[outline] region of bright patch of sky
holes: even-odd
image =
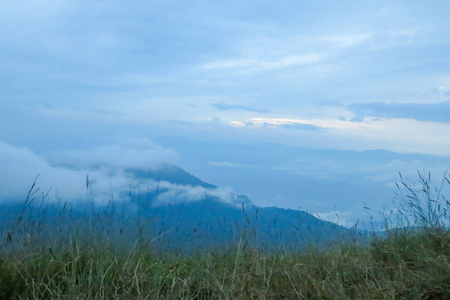
[[[17,150],[15,155],[38,155],[41,168],[52,173],[51,163],[82,164],[83,168],[109,162],[111,168],[165,161],[182,166],[204,180],[249,196],[255,204],[307,209],[327,217],[337,210],[349,218],[357,217],[364,198],[377,205],[381,202],[388,204],[397,172],[402,171],[413,175],[415,169],[434,170],[438,176],[448,168],[450,159],[450,3],[446,1],[215,1],[63,1],[53,0],[31,1],[0,1],[0,148]],[[153,156],[150,160],[135,160],[133,151]],[[102,158],[100,149],[106,149],[112,156]],[[24,169],[19,156],[15,161]],[[358,156],[357,163],[349,157]],[[360,152],[378,149],[384,151]]]

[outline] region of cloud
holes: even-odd
[[[293,123],[289,124],[284,124],[280,126],[283,128],[290,129],[307,130],[312,130],[323,129],[323,127],[317,126],[312,124],[296,123]]]
[[[442,122],[449,123],[450,119],[448,113],[450,110],[450,101],[442,101],[444,102],[428,103],[390,103],[382,102],[360,103],[356,103],[349,105],[349,109],[353,111],[357,115],[356,119],[360,120],[366,117],[395,118],[408,118],[423,121]]]
[[[221,58],[201,65],[200,69],[211,71],[217,71],[230,72],[234,75],[247,75],[255,73],[268,72],[272,72],[278,70],[299,69],[310,74],[328,73],[333,67],[326,62],[336,65],[333,61],[342,54],[347,52],[356,46],[365,43],[371,38],[371,34],[367,33],[360,33],[356,34],[324,35],[319,36],[315,35],[302,35],[274,36],[254,37],[243,43],[240,50],[241,54],[233,58]]]
[[[237,110],[253,112],[266,113],[270,112],[268,110],[255,108],[250,107],[242,105],[234,104],[230,104],[222,102],[218,102],[220,103],[216,103],[212,104],[212,106],[221,111],[233,111]]]
[[[128,168],[143,168],[158,167],[159,162],[165,162],[167,157],[154,157],[160,154],[165,154],[161,147],[147,140],[141,140],[126,144],[100,147],[89,150],[64,152],[59,156],[72,163],[65,165],[51,165],[45,158],[34,153],[28,149],[16,147],[0,142],[0,162],[2,169],[0,176],[1,187],[0,192],[0,204],[6,202],[20,202],[25,200],[28,191],[37,175],[36,188],[40,190],[35,196],[37,201],[41,201],[46,193],[49,192],[46,201],[88,201],[92,200],[99,205],[106,204],[113,199],[117,201],[130,201],[129,197],[123,194],[127,191],[147,191],[154,192],[158,189],[160,191],[153,205],[159,205],[198,201],[212,198],[234,205],[240,205],[242,201],[230,188],[213,188],[176,184],[164,181],[144,180],[134,177],[124,170]],[[90,182],[89,190],[86,186],[87,175]],[[173,152],[169,151],[169,158],[172,158]],[[149,152],[149,148],[154,149]]]
[[[406,177],[413,178],[417,176],[417,170],[422,171],[428,171],[439,176],[447,170],[446,163],[447,159],[432,159],[429,157],[418,155],[406,155],[402,156],[387,152],[381,151],[373,151],[353,152],[337,151],[333,152],[327,151],[317,151],[317,153],[304,153],[302,158],[295,159],[284,165],[279,165],[275,169],[313,178],[330,180],[334,181],[347,180],[370,182],[391,186],[400,179],[398,175],[400,171]]]
[[[329,211],[331,212],[321,213],[313,213],[313,215],[323,220],[331,222],[348,228],[355,226],[355,220],[353,216],[352,218],[352,213],[348,212],[336,211]]]
[[[357,34],[337,35],[333,35],[320,37],[317,39],[326,43],[332,44],[331,45],[343,48],[350,48],[368,41],[372,36],[371,34],[367,33],[361,33]]]
[[[371,117],[359,118],[337,118],[304,119],[275,117],[269,118],[235,119],[227,124],[231,127],[252,130],[255,136],[259,135],[269,137],[274,141],[317,148],[349,149],[356,150],[368,150],[383,149],[403,153],[416,153],[449,156],[450,142],[447,133],[450,129],[450,122],[426,122],[413,119],[391,118],[375,118]],[[285,125],[295,125],[304,123],[305,127],[299,125],[300,129],[310,129],[308,130],[286,130]],[[309,123],[313,126],[305,126]]]
[[[228,162],[217,162],[211,161],[213,162],[209,162],[208,165],[214,167],[235,168],[245,168],[243,169],[250,168],[262,168],[262,166],[260,165],[245,164]]]
[[[201,68],[207,70],[220,70],[231,71],[243,74],[266,71],[271,71],[281,69],[294,68],[309,65],[316,64],[324,60],[324,56],[318,53],[312,53],[308,54],[292,55],[283,56],[276,58],[247,59],[240,59],[220,60],[202,65]]]
[[[315,121],[302,120],[298,119],[276,118],[255,118],[245,121],[231,121],[230,124],[231,126],[240,127],[276,127],[288,129],[309,130],[313,130],[324,129],[327,127],[320,126],[312,123]]]
[[[0,191],[0,202],[7,201],[23,201],[35,178],[39,174],[37,185],[44,194],[51,189],[49,200],[55,201],[60,198],[64,201],[83,201],[89,198],[86,188],[86,178],[88,174],[91,182],[91,190],[94,201],[100,203],[110,200],[113,186],[116,194],[115,199],[119,199],[118,194],[129,189],[130,184],[138,184],[123,171],[127,168],[151,168],[176,157],[173,151],[164,149],[147,140],[137,140],[132,143],[99,147],[89,150],[77,150],[62,152],[54,152],[50,154],[52,164],[45,158],[34,153],[30,149],[15,147],[0,141],[0,163],[2,167],[0,178],[3,187]]]
[[[41,156],[37,155],[28,149],[15,147],[2,142],[0,142],[0,163],[2,166],[2,171],[0,174],[0,182],[2,182],[2,189],[0,189],[0,203],[6,201],[24,201],[27,193],[38,174],[37,187],[42,191],[37,194],[38,199],[43,192],[44,194],[51,190],[51,196],[47,199],[55,201],[60,197],[64,201],[83,200],[87,200],[86,185],[86,176],[90,173],[90,177],[93,181],[98,196],[95,200],[101,202],[106,193],[109,193],[109,187],[105,175],[98,171],[86,170],[74,170],[62,167],[55,167],[51,165]],[[115,182],[121,186],[124,186],[124,178],[116,175]]]
[[[394,5],[386,2],[354,3],[287,1],[276,5],[261,5],[254,2],[186,2],[175,4],[168,2],[139,0],[130,5],[124,1],[91,1],[25,0],[21,1],[0,1],[0,77],[3,83],[0,92],[0,139],[47,154],[43,157],[21,148],[5,152],[1,159],[10,174],[2,177],[12,192],[12,177],[23,181],[13,194],[22,197],[38,172],[42,189],[53,187],[63,193],[81,197],[85,197],[84,181],[88,171],[97,186],[95,190],[108,195],[107,168],[114,169],[113,182],[119,188],[131,182],[120,170],[130,167],[153,167],[161,161],[178,161],[174,151],[151,145],[110,144],[116,134],[185,140],[173,146],[180,151],[196,144],[183,158],[191,167],[198,159],[198,173],[210,177],[209,171],[228,172],[230,178],[248,172],[255,177],[262,176],[257,168],[242,168],[241,162],[266,165],[268,161],[287,159],[278,152],[267,151],[267,145],[255,147],[251,153],[242,153],[239,160],[228,154],[223,145],[271,143],[319,148],[363,150],[368,149],[384,149],[401,152],[420,152],[448,156],[450,152],[450,125],[445,114],[450,108],[443,101],[449,101],[448,58],[449,19],[446,15],[450,4],[416,5],[403,1]],[[316,159],[317,165],[280,165],[319,176],[331,176],[326,167],[341,175],[350,163],[330,160],[331,166]],[[420,165],[418,160],[405,160],[400,165],[392,159],[379,163],[381,169],[363,173],[372,181],[383,181],[383,174],[409,163]],[[254,188],[268,199],[270,180],[262,180]],[[440,105],[392,104],[400,101],[441,101]],[[264,114],[265,120],[252,120],[248,115]],[[244,187],[250,179],[246,177],[233,183]],[[215,146],[199,155],[206,141]],[[333,103],[357,103],[353,106],[332,107]],[[17,166],[11,166],[5,157],[11,157]],[[224,163],[210,168],[208,162]],[[241,128],[222,125],[228,122]],[[333,168],[332,163],[341,163],[339,168]],[[376,103],[358,105],[362,101]],[[276,191],[279,187],[272,184],[271,189]],[[381,98],[386,104],[376,104]]]
[[[126,142],[110,145],[105,145],[85,150],[74,150],[55,152],[48,155],[50,161],[54,164],[58,164],[69,165],[78,168],[91,169],[101,167],[113,170],[137,168],[146,169],[150,169],[166,163],[175,164],[180,160],[175,150],[164,148],[147,139],[133,139]]]
[[[179,185],[163,181],[159,182],[150,181],[150,189],[155,190],[158,184],[160,189],[168,189],[158,194],[153,205],[163,205],[187,202],[196,202],[208,199],[217,199],[226,203],[237,206],[242,205],[242,199],[229,188],[207,188],[199,186]]]

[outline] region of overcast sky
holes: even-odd
[[[39,172],[48,186],[60,185],[67,190],[72,189],[55,170],[57,164],[73,165],[86,169],[100,164],[110,168],[124,168],[141,164],[151,168],[162,161],[177,164],[206,181],[249,196],[258,205],[298,208],[325,215],[337,210],[343,215],[356,217],[364,202],[377,206],[390,203],[398,172],[407,172],[413,180],[415,170],[432,170],[439,178],[450,164],[450,2],[446,1],[75,1],[4,1],[0,2],[0,158],[7,168],[3,175],[12,189],[6,195],[17,193]]]

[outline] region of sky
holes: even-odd
[[[326,218],[339,215],[340,222],[347,224],[363,217],[365,205],[380,211],[391,203],[400,172],[415,180],[417,170],[431,172],[438,181],[450,165],[450,5],[447,1],[135,1],[105,1],[67,0],[0,1],[0,160],[3,170],[0,179],[5,184],[0,194],[3,199],[25,196],[37,173],[42,189],[68,198],[85,193],[83,186],[87,172],[98,177],[99,191],[108,191],[108,174],[113,174],[117,189],[125,187],[130,179],[120,172],[131,167],[153,168],[163,163],[174,164],[230,193],[245,194],[257,205],[301,209]]]

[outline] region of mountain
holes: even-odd
[[[312,245],[321,248],[335,242],[350,243],[363,233],[321,220],[308,213],[302,211],[272,207],[257,207],[246,196],[224,191],[214,185],[207,183],[178,167],[166,165],[156,169],[134,169],[126,171],[135,180],[144,180],[157,182],[157,188],[144,191],[122,191],[124,201],[111,201],[107,204],[101,205],[84,201],[45,203],[41,201],[30,201],[24,205],[3,205],[0,209],[6,213],[0,222],[3,241],[12,237],[17,241],[32,237],[39,237],[41,243],[55,243],[56,239],[60,245],[72,240],[75,232],[79,239],[92,239],[89,241],[102,241],[115,247],[127,249],[135,247],[136,243],[144,244],[154,249],[179,253],[203,252],[207,250],[221,251],[238,242],[247,247],[252,247],[267,251],[296,251]]]
[[[207,188],[216,188],[216,186],[205,182],[196,177],[195,176],[176,166],[166,164],[162,165],[156,169],[128,169],[126,172],[137,178],[146,179],[150,179],[156,181],[166,181],[174,184],[195,186],[199,186]]]
[[[166,248],[180,252],[187,250],[221,248],[240,239],[249,247],[255,247],[268,252],[280,250],[289,252],[296,251],[309,246],[315,246],[321,248],[335,242],[346,243],[352,242],[361,233],[329,222],[323,221],[305,212],[273,207],[262,208],[255,206],[244,206],[240,208],[212,199],[208,199],[197,202],[155,207],[148,215],[152,220],[153,237],[162,236],[156,242],[159,247]]]

